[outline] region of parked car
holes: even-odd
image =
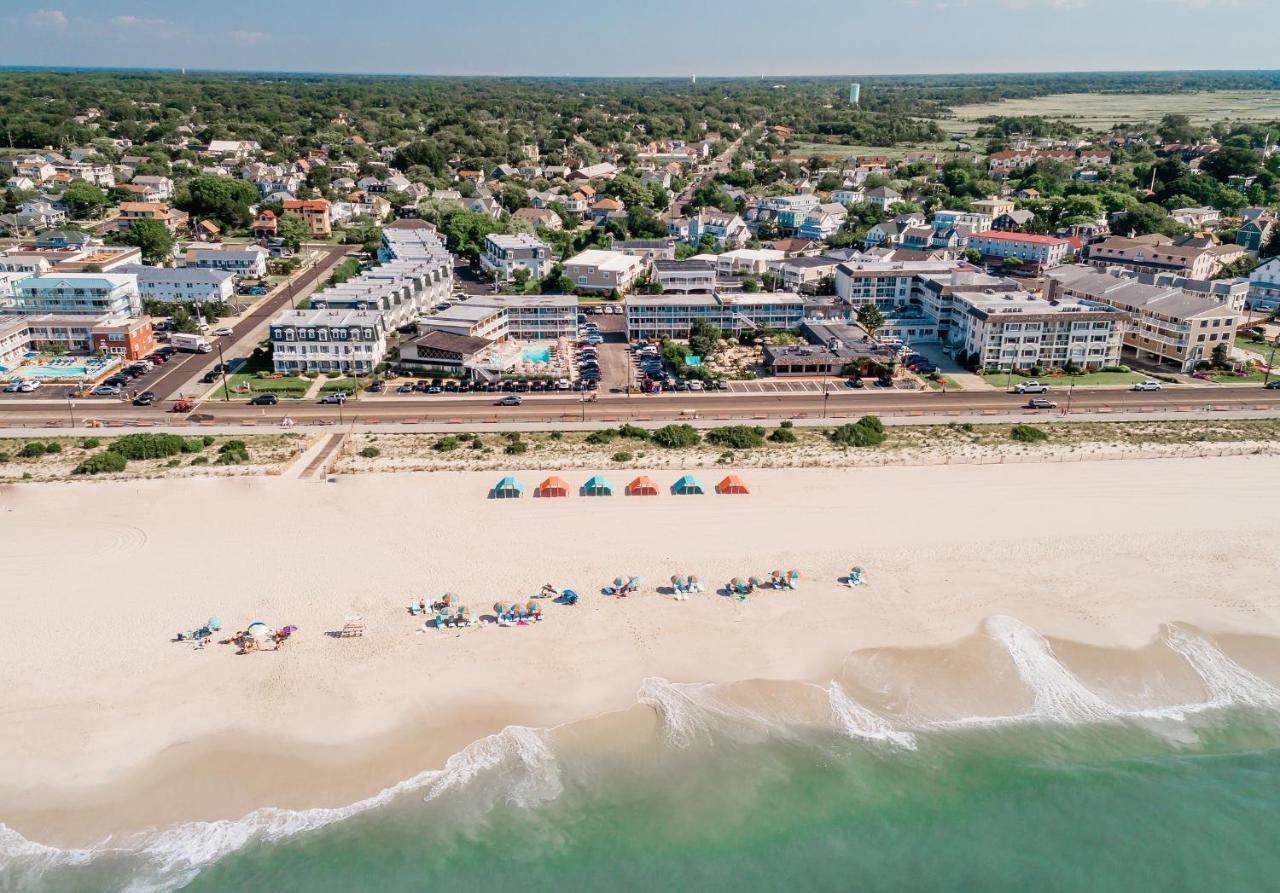
[[[214,329],[212,333],[214,336],[221,337],[230,337],[234,334],[232,327],[223,326]]]
[[[435,394],[440,394],[442,391],[442,387],[437,384],[430,384],[426,389],[426,393],[434,395]]]
[[[119,396],[121,390],[120,386],[103,384],[96,387],[90,392],[90,396],[110,396],[112,397]]]
[[[1058,404],[1054,401],[1044,398],[1040,398],[1032,397],[1025,405],[1026,408],[1033,409],[1056,409]]]
[[[323,396],[318,402],[321,404],[343,404],[347,401],[348,397],[345,393],[335,392]]]
[[[21,393],[30,393],[35,391],[40,388],[42,384],[40,380],[36,379],[27,379],[20,384],[19,391]]]
[[[848,386],[854,389],[864,389],[865,384],[862,378],[858,376],[855,376],[848,379]]]
[[[1137,391],[1157,391],[1161,390],[1161,383],[1156,380],[1144,380],[1133,385],[1132,390]]]
[[[132,404],[136,406],[150,406],[155,402],[156,396],[153,391],[143,391],[133,399]]]
[[[374,380],[367,386],[366,391],[373,393],[381,393],[384,389],[384,384],[382,380]]]
[[[1050,388],[1046,385],[1037,381],[1029,381],[1020,383],[1014,387],[1013,392],[1017,394],[1047,393]]]
[[[688,387],[691,392],[700,392],[705,389],[702,381],[698,380],[692,380],[688,383]]]
[[[256,395],[249,400],[249,405],[274,405],[278,404],[279,400],[278,396],[274,393],[267,392]]]
[[[4,393],[15,393],[19,392],[22,384],[23,383],[21,379],[14,379],[7,384],[4,389]]]
[[[412,393],[415,388],[414,383],[410,382],[405,382],[397,388],[397,393]]]
[[[1265,389],[1274,390],[1280,390],[1280,378],[1267,382],[1264,386]]]
[[[177,348],[167,345],[157,349],[155,353],[167,358],[172,356],[177,352]]]
[[[217,381],[220,376],[218,372],[211,370],[202,375],[198,382],[205,384],[209,384]]]
[[[518,406],[522,404],[522,398],[515,394],[510,394],[512,395],[505,396],[496,401],[494,405],[503,406]]]

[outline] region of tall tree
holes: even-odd
[[[167,260],[173,252],[174,239],[165,225],[160,220],[142,219],[131,223],[128,229],[116,236],[116,241],[122,244],[138,246],[141,250],[144,263],[159,264]]]

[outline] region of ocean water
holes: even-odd
[[[547,730],[514,727],[470,745],[445,765],[343,810],[261,810],[237,822],[195,823],[77,851],[56,850],[0,830],[0,889],[77,891],[102,890],[621,890],[697,889],[702,891],[853,890],[1251,891],[1280,889],[1280,691],[1197,633],[1170,629],[1159,669],[1175,656],[1199,682],[1197,698],[1183,701],[1143,680],[1146,707],[1087,686],[1046,641],[1014,620],[988,625],[989,652],[1006,654],[1010,675],[982,681],[1022,686],[1025,704],[1017,713],[927,720],[886,709],[897,697],[884,687],[874,708],[853,696],[869,678],[852,672],[823,686],[802,683],[682,684],[646,679],[631,710]]]

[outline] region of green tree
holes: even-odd
[[[225,229],[248,227],[251,222],[250,206],[258,202],[259,196],[257,189],[247,181],[207,175],[194,177],[179,193],[175,200],[175,204],[196,218],[213,220]]]
[[[152,219],[140,219],[132,222],[127,230],[115,236],[115,241],[122,244],[140,247],[144,262],[151,264],[160,264],[167,260],[173,252],[174,242],[173,237],[163,222]]]
[[[1214,366],[1220,368],[1228,368],[1232,365],[1231,356],[1231,348],[1228,343],[1224,342],[1215,346],[1211,354],[1211,361]]]
[[[94,217],[98,217],[104,208],[109,204],[109,200],[105,192],[94,184],[81,180],[77,180],[69,184],[63,194],[63,198],[72,217],[79,219]]]
[[[309,234],[306,222],[297,214],[285,214],[278,219],[278,234],[290,251],[297,252]]]
[[[885,323],[885,317],[882,311],[873,303],[866,303],[857,310],[857,319],[860,325],[867,331],[868,335],[874,338],[876,331]]]

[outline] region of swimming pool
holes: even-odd
[[[77,365],[43,366],[32,366],[28,365],[16,370],[14,374],[24,378],[47,380],[52,379],[73,378],[77,379],[89,377],[91,373],[89,367]],[[101,367],[94,367],[93,374],[96,374]]]
[[[546,346],[540,347],[532,347],[523,349],[521,355],[522,361],[529,364],[538,363],[544,363],[549,364],[551,359],[551,354],[550,347]]]

